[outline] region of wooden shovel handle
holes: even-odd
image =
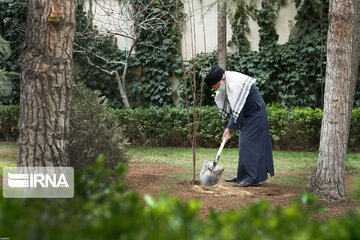
[[[217,153],[216,158],[214,164],[217,164],[218,160],[220,156],[220,154],[221,154],[226,142],[226,140],[227,139],[223,138],[221,145]]]

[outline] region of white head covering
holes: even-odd
[[[223,119],[225,119],[228,112],[228,106],[229,102],[233,114],[234,122],[236,122],[239,115],[244,106],[247,97],[250,91],[252,84],[256,83],[256,79],[253,78],[238,72],[232,71],[225,71],[226,87],[226,92],[222,92],[216,91],[215,101],[218,107]]]

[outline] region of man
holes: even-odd
[[[239,157],[237,175],[229,179],[224,180],[228,182],[236,182],[234,187],[242,187],[255,186],[268,178],[268,171],[272,177],[274,173],[272,150],[268,121],[265,103],[255,84],[256,80],[248,76],[238,72],[228,71],[225,72],[222,68],[215,66],[210,71],[205,78],[206,84],[217,90],[215,100],[224,120],[227,114],[229,108],[230,112],[230,120],[226,128],[222,137],[229,141],[231,130],[241,130],[239,136]]]

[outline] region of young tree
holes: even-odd
[[[217,24],[218,40],[218,65],[225,70],[226,70],[227,66],[227,48],[226,27],[226,21],[227,17],[226,10],[226,0],[217,0],[218,2],[218,20]]]
[[[196,36],[195,19],[194,0],[192,0],[187,3],[189,10],[190,15],[189,22],[191,33],[191,43],[192,61],[190,61],[188,66],[185,66],[183,53],[182,50],[182,44],[180,40],[179,45],[181,60],[181,64],[182,68],[184,85],[185,89],[185,97],[187,113],[188,125],[188,138],[192,146],[193,160],[193,174],[192,183],[195,184],[196,168],[196,152],[198,131],[199,125],[201,118],[201,112],[203,93],[204,79],[207,71],[206,66],[206,44],[205,27],[203,7],[203,0],[200,0],[201,8],[201,14],[203,33],[204,33],[203,38],[204,45],[203,74],[200,89],[200,98],[198,102],[197,97],[197,91],[199,86],[197,85],[196,76],[197,59],[196,56]],[[193,117],[191,121],[190,114],[190,108],[187,83],[191,84],[190,85],[191,92],[193,96],[192,107],[192,113]],[[181,30],[178,7],[178,4],[176,7],[176,14],[178,30],[180,32]],[[187,73],[186,68],[189,68]]]
[[[321,135],[319,153],[318,166],[308,179],[307,188],[321,199],[329,201],[339,201],[344,200],[346,194],[344,181],[345,175],[345,163],[352,110],[360,57],[360,1],[356,0],[330,0],[329,7],[329,24],[327,44],[327,60],[325,90],[324,101],[324,114],[322,122]]]
[[[20,111],[18,144],[20,149],[17,158],[18,166],[69,166],[69,161],[67,151],[72,79],[72,63],[73,45],[75,30],[75,18],[76,0],[63,1],[55,0],[46,1],[38,0],[29,0],[28,3],[26,24],[27,28],[24,47],[20,59],[21,69]]]

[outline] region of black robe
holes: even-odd
[[[227,127],[234,130],[241,130],[239,136],[239,156],[237,176],[238,183],[243,182],[255,184],[265,181],[268,177],[268,171],[272,177],[274,174],[273,159],[271,142],[265,102],[254,83],[251,87],[249,94],[238,118],[235,124],[231,113],[230,120]]]

